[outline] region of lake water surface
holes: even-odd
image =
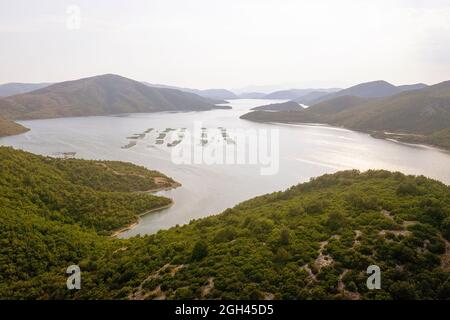
[[[119,116],[86,117],[23,121],[19,122],[32,130],[22,135],[0,138],[0,145],[6,145],[43,155],[53,155],[63,152],[76,152],[76,158],[127,161],[160,171],[181,183],[182,187],[157,193],[172,198],[175,202],[173,206],[165,210],[144,216],[137,227],[124,233],[123,237],[152,233],[179,224],[184,224],[192,220],[221,212],[225,209],[254,196],[285,189],[292,185],[307,181],[312,177],[347,169],[384,169],[412,174],[422,174],[450,185],[450,153],[423,146],[414,146],[372,138],[366,134],[333,127],[308,125],[261,124],[238,119],[252,107],[279,101],[238,99],[230,102],[231,110],[215,110],[202,112],[134,114]],[[187,128],[187,133],[193,128],[195,121],[201,121],[201,126],[210,129],[225,128],[229,134],[238,129],[279,129],[279,171],[273,175],[260,175],[260,166],[248,164],[241,165],[219,164],[177,164],[171,161],[171,148],[163,144],[155,144],[157,136],[167,128]],[[143,138],[134,140],[126,139],[131,135],[143,132],[150,128],[154,129]],[[136,141],[136,145],[130,148],[123,148],[131,141]]]

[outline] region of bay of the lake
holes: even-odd
[[[418,175],[423,175],[450,184],[450,153],[429,147],[410,145],[372,138],[367,134],[327,126],[309,125],[264,124],[243,120],[238,117],[253,107],[280,101],[239,99],[230,101],[231,110],[221,109],[201,112],[132,114],[128,115],[50,119],[25,121],[18,121],[32,130],[22,135],[0,138],[0,145],[5,145],[43,155],[59,155],[65,152],[75,152],[77,158],[127,161],[160,171],[181,183],[182,187],[157,193],[174,199],[174,205],[162,211],[143,216],[138,226],[120,235],[127,238],[138,234],[147,234],[195,219],[218,213],[254,196],[281,190],[323,174],[350,169],[383,169]],[[208,136],[213,129],[230,138],[236,130],[279,130],[279,169],[274,175],[261,175],[261,166],[257,164],[178,164],[172,161],[171,153],[174,147],[167,146],[167,140],[160,144],[156,143],[158,136],[165,132],[169,135],[172,129],[184,136],[200,123]],[[127,139],[134,134],[140,134],[146,132],[145,136],[135,139]],[[134,140],[136,145],[124,147]]]

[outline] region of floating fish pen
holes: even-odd
[[[134,147],[137,143],[136,141],[132,141],[130,142],[126,145],[121,147],[123,149],[128,149]]]
[[[131,136],[127,137],[127,139],[142,139],[144,138],[146,134],[144,133],[140,133],[142,134],[135,134]]]
[[[179,144],[179,142],[180,144],[182,140],[176,140],[171,143],[167,143],[168,148],[169,147],[173,147]]]
[[[235,144],[235,141],[233,139],[227,138],[229,139],[226,139],[227,144]]]

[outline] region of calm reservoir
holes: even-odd
[[[412,174],[422,174],[450,185],[450,153],[429,147],[410,145],[372,138],[366,134],[333,127],[310,125],[261,124],[238,119],[252,107],[281,101],[240,99],[230,101],[231,110],[216,110],[201,112],[135,114],[116,116],[87,117],[21,121],[19,122],[32,130],[22,135],[0,138],[0,144],[44,155],[60,155],[67,152],[74,152],[77,158],[127,161],[160,171],[181,183],[182,187],[157,193],[172,198],[175,202],[173,206],[162,211],[144,216],[138,226],[122,235],[128,237],[140,234],[147,234],[195,219],[218,213],[240,202],[258,195],[285,189],[290,186],[320,175],[353,168],[361,170],[373,169],[384,169]],[[232,137],[235,130],[279,129],[279,171],[273,175],[261,175],[260,164],[176,164],[171,159],[172,146],[167,146],[168,141],[161,137],[161,132],[167,137],[174,131],[182,137],[193,131],[195,121],[201,121],[207,143],[215,143],[210,131],[218,132],[224,137]]]

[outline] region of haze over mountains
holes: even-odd
[[[377,80],[379,81],[375,81],[358,84],[349,88],[345,89],[325,95],[320,96],[316,99],[309,102],[313,104],[323,101],[332,99],[337,97],[346,96],[353,96],[365,98],[369,98],[386,97],[390,96],[406,91],[421,89],[427,87],[427,85],[422,83],[410,85],[406,85],[396,86],[388,82],[381,80]]]
[[[450,149],[450,81],[444,82],[417,90],[408,90],[412,87],[401,87],[397,87],[378,81],[353,87],[333,94],[333,98],[313,105],[307,109],[301,109],[297,111],[288,111],[270,112],[258,110],[244,115],[243,119],[263,122],[316,123],[322,123],[342,126],[347,128],[371,133],[376,136],[411,142],[431,144]],[[382,96],[393,92],[397,92],[386,97]],[[355,95],[343,95],[342,91],[346,94],[351,93]],[[373,91],[369,90],[372,86]]]
[[[28,130],[10,120],[105,115],[129,113],[168,111],[201,111],[228,107],[215,105],[220,103],[224,103],[223,99],[247,98],[280,99],[296,96],[295,100],[282,103],[276,103],[254,108],[255,111],[245,115],[241,118],[256,121],[283,122],[310,122],[331,124],[371,133],[376,136],[386,137],[404,141],[433,144],[450,149],[450,81],[431,86],[421,83],[410,85],[395,86],[385,81],[375,81],[359,84],[349,88],[330,93],[333,89],[296,89],[277,91],[270,94],[265,94],[256,92],[244,93],[239,96],[225,89],[199,90],[143,83],[113,74],[107,74],[53,84],[35,84],[44,87],[34,91],[0,98],[0,136],[20,133]],[[13,90],[21,91],[35,87],[31,84],[0,85],[1,93]],[[312,105],[307,109],[303,109],[299,104]]]
[[[212,99],[223,100],[235,99],[239,98],[237,95],[230,91],[225,89],[207,89],[203,90],[188,88],[173,86],[161,84],[154,84],[146,82],[141,82],[151,87],[162,88],[166,88],[179,90],[185,92],[196,94],[203,97]]]
[[[261,92],[245,92],[240,94],[239,93],[239,98],[244,99],[263,99],[266,94]]]
[[[335,88],[332,88],[328,89],[295,89],[276,91],[266,95],[262,98],[267,99],[286,99],[293,100],[300,97],[313,93],[313,92],[316,93],[320,92],[326,94],[337,91],[341,90],[336,88]]]
[[[48,86],[52,84],[53,83],[8,83],[0,85],[0,97],[4,97],[18,94],[25,93],[40,89]]]

